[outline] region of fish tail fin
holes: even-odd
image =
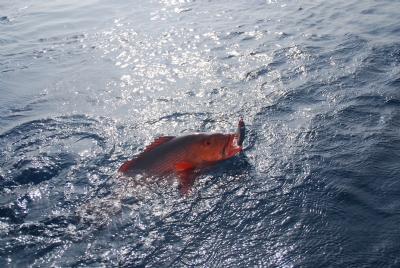
[[[132,161],[136,159],[134,159],[129,161],[128,161],[123,164],[119,169],[118,172],[126,173],[124,172],[128,171],[129,167],[132,163],[133,162],[135,161]]]

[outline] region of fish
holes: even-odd
[[[156,139],[140,154],[136,157],[126,162],[117,171],[127,176],[133,176],[136,174],[144,174],[160,176],[168,174],[177,174],[180,180],[180,189],[183,194],[187,194],[196,176],[209,169],[213,164],[233,156],[242,150],[242,146],[233,140],[239,135],[232,133],[227,134],[210,132],[206,133],[196,133],[179,136],[163,136]],[[244,137],[244,132],[240,132],[239,138],[242,144]]]
[[[162,174],[174,171],[178,173],[198,168],[202,168],[213,164],[217,162],[231,157],[242,150],[241,146],[236,145],[233,141],[236,135],[234,134],[210,133],[195,133],[178,136],[163,136],[153,141],[138,157],[126,162],[120,167],[118,171],[126,175],[130,175],[138,173],[146,173],[155,175]]]

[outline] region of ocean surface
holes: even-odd
[[[0,266],[5,267],[400,267],[400,1],[378,0],[323,1],[270,0],[238,1],[189,1],[177,0],[131,1],[116,0],[58,1],[5,0],[0,3]],[[136,156],[157,137],[195,132],[234,132],[240,117],[246,122],[247,132],[243,151],[198,177],[188,195],[181,194],[174,178],[134,186],[131,178],[121,177],[116,171],[124,162]]]

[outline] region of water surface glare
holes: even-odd
[[[16,1],[0,2],[0,264],[10,267],[368,267],[398,267],[400,263],[400,66],[400,1],[297,1],[285,0],[263,1],[186,1],[166,0],[144,1]],[[234,132],[240,116],[246,121],[247,133],[243,151],[198,177],[188,195],[181,194],[174,179],[151,181],[138,186],[134,179],[121,178],[117,171],[121,164],[137,155],[158,136],[197,132]]]

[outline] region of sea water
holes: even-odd
[[[292,1],[288,0],[218,1],[139,0],[35,1],[16,0],[0,2],[0,264],[12,267],[354,267],[399,267],[400,260],[400,1]],[[134,185],[134,178],[121,178],[117,171],[121,164],[137,155],[158,136],[197,132],[234,132],[239,118],[243,118],[248,128],[243,151],[198,177],[187,195],[182,195],[174,181]]]

